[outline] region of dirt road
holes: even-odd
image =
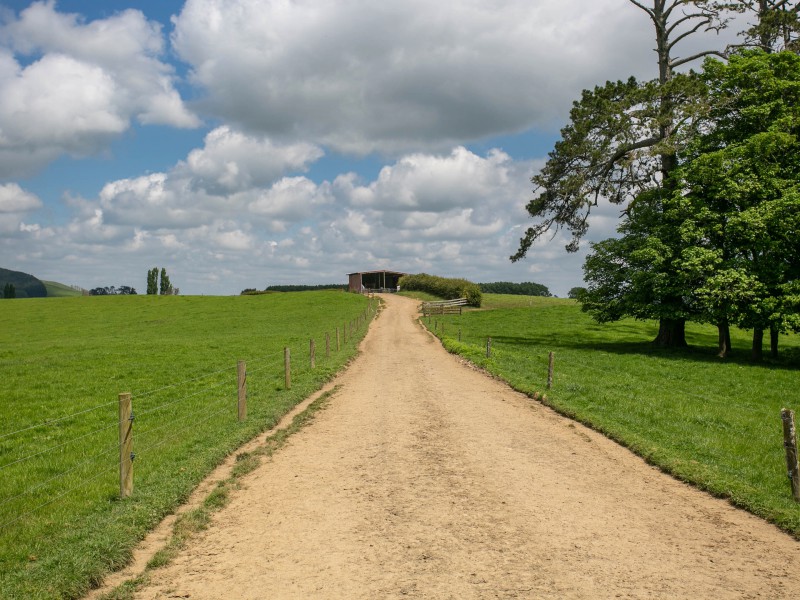
[[[208,530],[196,536],[172,564],[153,573],[150,585],[136,593],[137,599],[438,598],[790,598],[800,593],[800,544],[762,521],[665,476],[619,446],[473,370],[446,353],[414,320],[415,302],[393,295],[363,343],[363,354],[340,379],[341,388],[309,426],[291,438],[289,444],[245,479],[244,484]]]

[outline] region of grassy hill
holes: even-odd
[[[0,289],[2,289],[9,283],[14,286],[17,298],[47,297],[48,293],[44,283],[35,277],[27,273],[0,268]]]
[[[82,291],[73,288],[64,284],[56,282],[42,280],[42,282],[45,286],[47,293],[47,297],[70,297],[81,296],[83,295]]]

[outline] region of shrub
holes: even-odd
[[[423,291],[447,300],[461,298],[466,298],[470,306],[480,307],[482,299],[481,291],[478,285],[465,279],[445,278],[423,273],[415,275],[406,275],[400,279],[399,283],[401,290],[416,291]]]

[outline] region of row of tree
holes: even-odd
[[[511,283],[513,282],[495,282],[491,283],[478,283],[482,293],[491,293],[517,295],[538,296],[551,297],[552,295],[546,285],[533,282]]]
[[[572,237],[567,249],[574,252],[588,229],[590,213],[602,198],[623,207],[618,237],[594,244],[584,266],[587,290],[577,294],[585,309],[602,322],[629,316],[660,321],[657,345],[686,346],[685,323],[690,320],[717,324],[722,357],[730,351],[730,325],[753,329],[753,357],[761,358],[764,330],[770,330],[773,353],[777,353],[778,332],[800,329],[800,283],[800,241],[796,234],[800,220],[800,58],[796,53],[800,28],[798,3],[785,0],[743,0],[731,2],[679,0],[628,1],[646,13],[655,28],[659,75],[650,81],[610,82],[584,93],[571,109],[571,119],[541,172],[532,178],[537,194],[526,208],[539,222],[527,230],[512,261],[521,259],[533,243],[548,231],[566,229]],[[754,21],[742,35],[742,43],[722,50],[711,49],[679,58],[675,48],[698,31],[724,28],[735,12],[748,14]],[[701,71],[678,72],[678,68],[705,57]]]
[[[159,281],[159,270],[158,267],[148,270],[147,279],[147,295],[176,295],[179,293],[179,289],[173,287],[165,268],[161,268]]]
[[[15,286],[11,283],[6,283],[3,290],[3,299],[12,299],[16,298],[16,290]]]
[[[116,287],[114,286],[109,286],[105,287],[98,287],[90,290],[88,294],[94,296],[117,295],[137,295],[137,291],[133,287],[125,286]]]

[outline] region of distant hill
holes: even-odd
[[[74,287],[60,283],[51,281],[42,280],[47,290],[47,297],[68,297],[81,296],[84,294],[83,290],[74,288]]]
[[[17,298],[47,297],[48,293],[44,283],[35,277],[26,273],[0,268],[0,289],[4,288],[6,284],[10,283],[14,286]]]

